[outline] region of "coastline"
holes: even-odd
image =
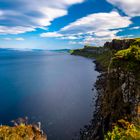
[[[104,53],[112,52],[110,56],[106,56],[106,54],[98,52],[96,48],[91,49],[85,47],[76,51],[71,54],[74,55],[80,55],[86,57],[94,59],[93,62],[96,65],[95,70],[99,72],[100,74],[97,79],[95,86],[96,91],[97,89],[98,96],[96,102],[95,111],[93,114],[93,118],[90,123],[90,125],[84,127],[84,129],[80,131],[80,140],[104,140],[105,136],[111,137],[111,133],[110,131],[114,131],[114,126],[118,127],[122,133],[122,137],[124,134],[127,139],[129,137],[125,133],[126,130],[121,126],[127,125],[125,124],[130,124],[139,128],[140,122],[140,116],[139,112],[140,106],[139,104],[140,100],[140,89],[139,87],[140,75],[136,72],[140,70],[139,63],[140,57],[133,55],[134,54],[140,55],[139,44],[140,39],[130,39],[131,44],[128,40],[114,40],[111,42],[105,44],[110,44],[108,50]],[[127,48],[124,49],[125,43],[130,45],[129,47],[127,44]],[[107,61],[107,65],[104,65],[104,60]],[[139,131],[138,129],[136,137],[140,138],[138,136]],[[110,50],[116,47],[117,50]],[[135,40],[138,44],[138,45],[135,45]],[[131,131],[134,130],[129,131],[132,138]],[[118,44],[120,45],[118,50]],[[128,55],[130,57],[125,57]],[[110,138],[105,139],[109,140]],[[108,135],[109,131],[110,134]]]
[[[95,111],[93,112],[93,116],[92,120],[91,120],[89,125],[85,125],[83,129],[80,132],[80,140],[90,140],[94,138],[94,140],[103,140],[104,138],[103,122],[101,121],[103,121],[100,114],[101,101],[102,97],[102,93],[98,91],[104,87],[105,89],[105,81],[107,74],[105,71],[105,70],[100,63],[101,62],[99,62],[95,59],[94,58],[93,62],[95,65],[95,69],[98,73],[99,71],[99,76],[97,78],[96,82],[93,86],[93,89],[97,89],[96,90],[98,94],[97,93],[97,98],[95,102]]]
[[[101,72],[105,71],[101,64],[100,63],[100,62],[95,59],[94,58],[93,62],[95,65],[95,70],[100,73],[103,73]]]

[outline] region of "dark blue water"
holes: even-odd
[[[79,131],[84,125],[89,123],[89,122],[92,117],[94,103],[92,103],[92,97],[96,94],[92,89],[97,77],[98,73],[94,69],[95,66],[92,62],[92,60],[77,56],[73,56],[67,53],[35,51],[26,52],[1,50],[0,53],[0,123],[5,124],[9,124],[10,121],[17,118],[22,117],[28,116],[31,122],[41,122],[44,130],[47,134],[49,140],[71,140]]]

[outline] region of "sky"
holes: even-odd
[[[63,49],[72,49],[81,48],[85,45],[102,46],[106,41],[110,41],[115,38],[129,38],[140,37],[140,0],[0,0],[0,47],[3,48],[29,49],[43,49],[48,50]]]

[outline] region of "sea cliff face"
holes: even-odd
[[[107,132],[112,130],[113,129],[113,125],[117,123],[118,121],[122,119],[129,122],[134,122],[132,121],[137,120],[137,124],[139,123],[140,115],[140,72],[139,74],[140,68],[140,48],[139,39],[128,39],[126,40],[114,40],[110,42],[105,43],[104,47],[104,50],[110,52],[110,60],[105,58],[109,56],[103,56],[107,62],[108,66],[107,67],[101,74],[98,78],[95,86],[98,93],[98,98],[96,106],[96,111],[93,118],[91,125],[87,127],[86,128],[83,132],[81,136],[81,140],[100,140],[105,139],[104,137],[107,133]],[[101,64],[102,66],[102,62],[98,62]],[[102,55],[102,52],[101,54],[98,55]],[[96,57],[98,58],[97,54]]]

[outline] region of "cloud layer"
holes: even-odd
[[[109,13],[100,13],[92,14],[77,20],[78,21],[76,21],[61,29],[61,32],[64,33],[68,32],[72,34],[92,32],[106,31],[107,29],[107,31],[112,29],[116,29],[128,27],[131,23],[130,18],[125,16],[121,16],[118,12],[113,11]]]
[[[107,3],[111,3],[113,11],[108,12],[88,13],[89,12],[87,9],[87,15],[83,14],[78,14],[81,18],[77,19],[77,15],[70,16],[74,22],[70,23],[67,21],[65,22],[66,17],[63,16],[68,15],[68,8],[73,5],[91,0],[13,0],[15,1],[9,0],[0,0],[0,35],[11,34],[19,34],[23,33],[37,31],[31,34],[38,34],[43,31],[38,29],[39,28],[44,30],[44,33],[40,34],[40,37],[47,38],[58,38],[62,40],[68,40],[70,44],[81,44],[90,43],[88,44],[94,43],[100,45],[109,40],[115,38],[120,38],[118,33],[123,34],[127,28],[127,31],[140,29],[139,24],[135,24],[131,25],[133,20],[134,23],[133,17],[140,16],[140,0],[103,0]],[[50,26],[53,20],[62,17],[59,22],[59,23],[64,22],[65,27],[59,29],[58,25]],[[21,36],[16,35],[17,38],[12,37],[8,39],[9,35],[4,40],[13,40],[22,41],[25,39],[19,37]],[[51,30],[54,32],[47,32],[47,29],[51,31]],[[58,28],[58,30],[55,30],[55,26]],[[72,7],[71,9],[78,10]],[[96,3],[96,0],[92,4]],[[77,6],[83,6],[82,4]],[[99,7],[95,7],[95,9],[97,8]]]
[[[25,39],[21,37],[16,38],[12,38],[6,37],[7,38],[3,38],[3,40],[10,41],[16,40],[17,41],[24,41]]]
[[[62,39],[67,39],[71,40],[82,39],[82,41],[81,43],[85,42],[89,42],[94,41],[99,42],[99,39],[105,40],[110,39],[117,38],[116,34],[121,31],[122,28],[126,28],[127,27],[132,23],[130,18],[126,16],[121,16],[118,12],[114,11],[113,11],[109,13],[99,13],[91,14],[85,17],[81,18],[70,24],[64,27],[57,32],[49,32],[41,34],[41,37],[58,37]],[[69,42],[74,44],[77,42],[73,41],[71,41]]]
[[[132,17],[139,16],[140,16],[140,0],[108,0],[106,1],[112,4],[120,9],[126,14]]]
[[[74,4],[80,3],[84,1],[84,0],[40,0],[15,0],[13,1],[9,0],[3,1],[5,0],[0,0],[0,34],[15,34],[24,33],[30,31],[35,31],[36,28],[41,28],[47,26],[49,26],[54,19],[58,18],[67,14],[67,11],[68,7]]]

